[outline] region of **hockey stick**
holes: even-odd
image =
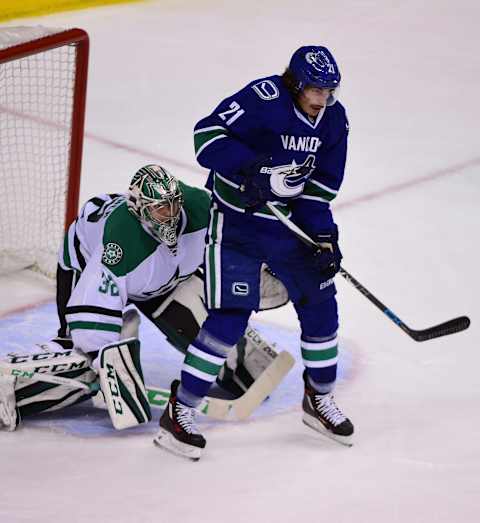
[[[339,273],[345,280],[351,284],[393,322],[415,341],[421,342],[462,331],[468,328],[470,324],[470,319],[466,316],[458,317],[428,328],[419,330],[413,329],[409,327],[392,311],[378,299],[355,278],[341,266]],[[320,249],[320,245],[316,242],[288,218],[281,213],[272,203],[268,202],[266,204],[273,214],[304,243],[314,250]]]
[[[272,362],[260,375],[252,384],[243,395],[236,399],[228,400],[209,397],[205,397],[197,409],[202,413],[215,419],[243,420],[249,417],[252,413],[274,390],[293,366],[295,361],[289,352],[285,351],[281,351]],[[149,404],[157,406],[164,406],[169,399],[170,391],[149,386],[147,389]]]
[[[286,351],[282,351],[252,384],[243,395],[236,399],[231,400],[209,397],[203,399],[197,410],[213,419],[222,420],[242,420],[248,418],[251,414],[274,390],[293,366],[295,361],[291,354]],[[82,381],[44,373],[32,372],[14,368],[9,370],[9,374],[23,378],[81,389],[91,392],[96,392],[101,389],[98,383],[89,384]],[[170,394],[170,390],[151,386],[146,386],[149,405],[163,407],[167,404]]]

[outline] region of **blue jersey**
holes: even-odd
[[[309,233],[330,228],[333,223],[329,204],[336,196],[343,180],[347,148],[348,123],[344,107],[338,102],[323,109],[314,122],[294,104],[291,94],[284,85],[280,76],[272,76],[251,82],[237,93],[223,100],[211,114],[197,123],[194,134],[195,149],[198,163],[211,170],[207,184],[220,210],[227,213],[244,213],[245,207],[239,189],[243,179],[241,172],[244,167],[267,155],[272,157],[272,168],[268,171],[272,185],[276,172],[280,176],[297,168],[299,172],[291,189],[294,197],[287,200],[288,204],[278,202],[274,204]],[[276,220],[267,208],[263,207],[253,215],[260,219]]]

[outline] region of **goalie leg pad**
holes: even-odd
[[[80,350],[74,349],[60,352],[54,351],[46,352],[44,346],[44,351],[27,354],[9,354],[0,360],[0,375],[12,376],[16,377],[15,384],[15,394],[16,404],[21,418],[42,412],[57,410],[89,399],[93,393],[73,387],[44,382],[40,379],[36,379],[36,375],[44,375],[57,376],[63,378],[79,380],[87,384],[94,384],[97,380],[97,374],[91,367],[91,358]]]
[[[16,378],[13,376],[8,376],[0,375],[0,430],[13,431],[16,429],[19,420],[15,397],[15,384]]]
[[[236,396],[242,395],[271,363],[276,358],[278,354],[274,347],[270,344],[254,329],[248,324],[244,335],[230,352],[225,363],[220,371],[217,381],[218,385],[227,390]]]
[[[151,421],[152,417],[140,362],[140,341],[134,337],[103,347],[100,352],[100,384],[114,429],[121,430]]]

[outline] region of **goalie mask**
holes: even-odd
[[[338,89],[340,85],[341,75],[337,64],[333,56],[327,48],[322,46],[304,46],[295,51],[292,57],[288,68],[291,72],[295,80],[295,90],[299,92],[308,86],[329,89],[334,89],[327,101],[327,105],[333,105],[336,101]]]
[[[147,165],[138,170],[130,183],[127,202],[129,209],[147,228],[153,236],[170,247],[174,247],[177,242],[177,228],[180,218],[184,198],[178,182],[167,170],[157,165]]]

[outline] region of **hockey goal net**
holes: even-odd
[[[87,33],[80,29],[63,30],[37,27],[4,27],[0,31],[0,275],[25,268],[32,268],[52,278],[55,274],[57,255],[65,228],[77,215],[83,138],[89,43]]]

